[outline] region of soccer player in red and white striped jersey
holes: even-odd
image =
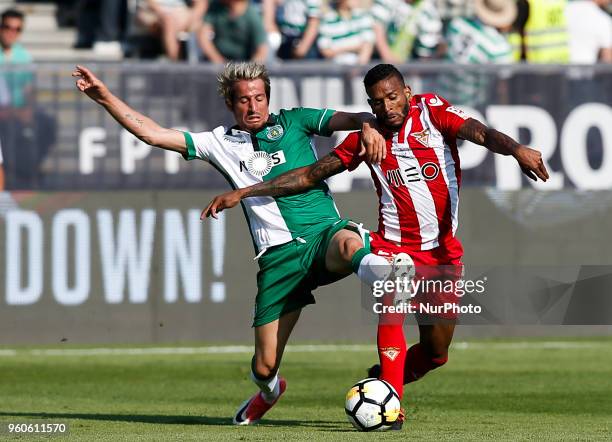
[[[437,94],[413,95],[408,102],[407,114],[398,126],[383,125],[383,130],[387,143],[387,156],[380,164],[369,164],[372,176],[380,202],[378,231],[372,235],[373,240],[379,242],[388,241],[412,252],[437,250],[445,253],[437,255],[439,261],[444,255],[444,260],[452,261],[462,257],[462,246],[455,236],[458,224],[459,190],[461,179],[457,146],[457,133],[467,118],[462,111],[452,106]],[[333,152],[348,170],[354,170],[363,160],[358,154],[361,133],[353,131]],[[377,99],[371,99],[372,107],[380,106]]]
[[[471,118],[436,94],[413,95],[399,71],[393,65],[381,64],[371,69],[364,78],[368,101],[386,139],[387,147],[379,162],[368,164],[379,199],[379,222],[377,231],[371,234],[371,248],[374,253],[391,258],[400,253],[407,253],[416,266],[461,266],[462,247],[455,235],[458,225],[459,190],[461,182],[460,162],[457,147],[457,139],[469,140],[499,154],[512,155],[529,178],[547,181],[548,173],[538,151],[518,143],[511,138]],[[380,365],[372,368],[370,373],[390,382],[401,397],[404,384],[419,379],[429,371],[446,363],[450,344],[454,330],[454,315],[440,315],[441,321],[422,321],[418,314],[420,338],[418,343],[407,349],[402,329],[403,316],[398,320],[385,321],[382,314],[378,329],[378,346]],[[208,205],[217,211],[234,206],[243,198],[254,196],[280,196],[298,193],[314,186],[322,180],[346,170],[354,170],[364,159],[360,154],[360,132],[350,134],[336,149],[312,165],[287,172],[269,181],[218,196]],[[353,266],[359,266],[359,262],[354,258]]]

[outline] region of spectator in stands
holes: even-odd
[[[0,65],[28,64],[32,62],[32,58],[27,51],[18,41],[24,26],[24,15],[20,11],[13,9],[8,9],[1,14],[0,21],[0,43],[1,47],[0,56]],[[4,110],[22,110],[26,108],[30,100],[32,90],[33,74],[29,71],[11,71],[0,73],[0,107]]]
[[[312,59],[321,58],[316,44],[322,13],[322,0],[283,0],[279,6],[279,10],[274,11],[278,17],[278,26],[281,37],[281,41],[277,56],[282,59]],[[274,6],[276,0],[269,0]],[[268,16],[273,14],[268,13]]]
[[[180,53],[179,34],[183,32],[197,32],[201,28],[204,15],[208,6],[208,0],[191,0],[190,7],[185,0],[140,0],[137,10],[136,15],[137,22],[145,27],[149,33],[160,36],[163,44],[166,56],[171,60],[178,60]]]
[[[598,62],[612,63],[612,18],[603,10],[610,4],[610,0],[575,0],[569,2],[567,7],[568,27],[570,42],[570,59],[571,63],[590,64]]]
[[[455,63],[466,64],[485,64],[492,63],[503,64],[513,62],[512,50],[508,41],[503,33],[510,30],[517,16],[517,8],[515,0],[477,0],[475,4],[475,17],[456,17],[450,21],[446,34],[447,49],[446,58]]]
[[[337,63],[353,65],[361,65],[366,64],[371,60],[374,44],[374,38],[372,17],[365,11],[356,8],[357,0],[332,0],[330,11],[324,15],[320,28],[318,43],[319,49],[324,58],[332,60]]]
[[[438,14],[444,25],[444,29],[445,31],[448,24],[453,18],[466,17],[471,17],[475,15],[475,8],[474,6],[475,0],[432,0]]]
[[[204,19],[204,24],[199,34],[199,42],[206,59],[214,63],[222,64],[230,60],[250,60],[260,62],[265,62],[268,52],[267,42],[261,14],[246,0],[218,0],[211,5]]]
[[[268,53],[268,61],[274,61],[281,43],[281,33],[277,21],[277,2],[281,0],[262,0],[258,2],[253,0],[253,5],[259,8],[261,11],[264,29],[267,35]]]
[[[419,58],[424,59],[436,57],[439,47],[442,42],[442,21],[432,0],[375,0],[371,10],[375,20],[374,29],[376,40],[376,47],[378,54],[383,61],[393,64],[400,64],[412,59]]]
[[[124,25],[123,20],[126,8],[126,0],[106,0],[102,2],[95,0],[78,0],[76,7],[77,41],[73,46],[78,49],[84,49],[93,48],[98,55],[121,58],[123,54],[121,43]],[[65,6],[58,4],[58,8]]]
[[[6,173],[5,177],[7,189],[31,188],[39,173],[39,166],[49,148],[55,141],[55,121],[41,111],[37,111],[34,105],[34,75],[29,67],[20,68],[14,65],[26,65],[32,62],[31,56],[18,41],[25,23],[23,13],[14,9],[10,9],[3,12],[0,19],[0,133],[3,150],[3,163]],[[12,65],[10,69],[1,69],[1,67]]]
[[[566,14],[567,0],[528,0],[529,14],[523,31],[521,44],[523,49],[524,60],[530,63],[569,63],[569,38]]]
[[[510,31],[517,17],[517,5],[515,0],[475,0],[475,16],[469,17],[455,17],[448,24],[445,37],[447,45],[446,57],[448,61],[459,65],[464,64],[508,64],[513,62],[512,48],[504,33]],[[441,82],[448,99],[457,104],[476,106],[487,102],[489,94],[490,76],[485,73],[479,73],[459,68],[453,73],[442,77]]]

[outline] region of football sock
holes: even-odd
[[[404,374],[404,370],[406,354],[406,344],[404,336],[402,323],[400,320],[399,324],[378,324],[377,343],[381,372],[380,379],[387,381],[394,387],[401,401],[403,394]]]
[[[280,385],[278,375],[277,373],[270,377],[265,379],[260,379],[251,368],[251,378],[256,385],[260,388],[263,397],[266,402],[271,403],[277,399],[280,394]]]
[[[391,266],[385,258],[372,253],[367,248],[361,248],[355,252],[351,260],[351,265],[354,272],[356,273],[363,283],[371,287],[374,285],[375,281],[382,281],[387,278],[391,271]]]
[[[417,343],[409,348],[406,354],[404,376],[404,384],[408,384],[421,378],[428,372],[445,364],[448,360],[448,356],[438,357],[436,358],[429,355],[424,351],[420,343]]]

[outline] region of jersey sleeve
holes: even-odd
[[[307,133],[325,136],[330,136],[334,132],[329,129],[329,122],[335,111],[331,109],[293,108],[290,112],[291,117],[303,127]]]
[[[458,130],[469,117],[460,109],[452,105],[445,99],[438,95],[428,94],[424,96],[424,102],[428,109],[433,123],[441,132],[445,138],[453,139],[456,138]]]
[[[361,136],[360,132],[352,132],[346,137],[344,141],[337,146],[332,152],[334,154],[338,157],[346,168],[350,171],[355,170],[363,160],[364,156],[359,156],[361,140]]]
[[[205,161],[209,161],[213,144],[212,135],[210,132],[201,132],[197,133],[187,132],[183,132],[185,139],[187,149],[187,153],[182,156],[187,160],[200,159]]]

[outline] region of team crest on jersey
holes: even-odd
[[[388,358],[389,360],[394,361],[400,353],[400,349],[396,347],[386,347],[379,350],[381,350],[381,354]]]
[[[411,135],[420,143],[426,147],[429,147],[429,143],[430,133],[428,129],[418,132],[412,133]]]
[[[266,136],[269,140],[273,141],[277,140],[282,137],[284,133],[284,128],[280,125],[275,125],[273,126],[268,128],[267,131]]]
[[[271,170],[275,166],[286,162],[284,152],[281,150],[270,154],[263,151],[259,151],[253,152],[245,162],[240,161],[240,170],[242,171],[244,166],[252,175],[261,177],[267,175]]]

